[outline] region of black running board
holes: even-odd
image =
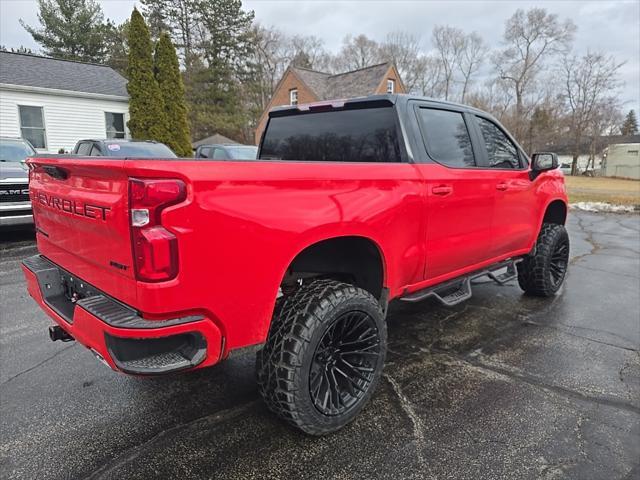
[[[508,282],[517,278],[517,273],[516,264],[522,260],[518,258],[516,259],[509,259],[490,266],[490,267],[429,287],[412,293],[400,298],[400,300],[407,302],[419,302],[431,297],[436,299],[446,306],[453,306],[469,299],[472,295],[471,281],[475,279],[486,276],[500,285],[503,285]],[[507,271],[497,275],[496,272],[506,267]]]

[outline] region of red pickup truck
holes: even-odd
[[[30,189],[40,254],[23,261],[29,293],[56,323],[49,332],[52,340],[77,340],[114,370],[143,376],[208,367],[242,351],[256,350],[259,388],[270,409],[298,428],[315,435],[334,431],[352,420],[368,401],[381,377],[386,349],[385,315],[390,300],[419,301],[430,296],[450,306],[469,298],[473,277],[488,276],[500,284],[516,278],[526,294],[553,296],[562,284],[568,264],[569,241],[565,228],[567,201],[563,177],[553,153],[534,154],[531,160],[498,122],[485,113],[469,107],[404,95],[384,95],[334,102],[277,108],[270,113],[257,160],[216,162],[188,159],[107,159],[51,156],[30,159]]]

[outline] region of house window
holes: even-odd
[[[106,138],[125,138],[124,117],[124,113],[115,113],[105,112],[106,126]]]
[[[298,105],[298,90],[296,89],[291,89],[290,92],[290,105]]]
[[[35,148],[44,149],[47,147],[46,136],[42,107],[32,106],[19,106],[19,112],[21,132],[22,137],[28,140]]]
[[[392,94],[395,92],[395,81],[392,79],[388,79],[387,82],[387,93]]]

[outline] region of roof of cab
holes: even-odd
[[[328,100],[304,104],[279,106],[272,109],[269,114],[284,115],[291,114],[297,111],[304,112],[304,111],[319,110],[323,107],[327,107],[340,108],[347,105],[351,105],[367,103],[381,103],[388,102],[390,106],[401,103],[405,104],[412,100],[426,102],[434,105],[472,112],[490,116],[488,113],[471,106],[463,104],[411,94],[377,94],[352,98]]]

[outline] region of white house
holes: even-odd
[[[0,136],[27,138],[40,153],[58,153],[59,149],[70,151],[79,139],[127,138],[128,100],[125,78],[108,66],[84,63],[16,53],[0,52]]]

